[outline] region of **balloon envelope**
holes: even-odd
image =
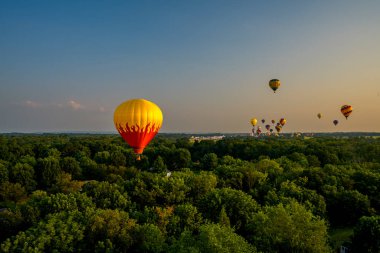
[[[252,118],[250,121],[251,125],[254,126],[257,124],[257,119],[256,118]]]
[[[319,119],[323,116],[322,115],[321,113],[318,113],[317,116]]]
[[[148,144],[158,132],[162,125],[163,115],[159,107],[154,103],[144,99],[132,99],[122,103],[115,109],[114,116],[114,123],[117,130],[124,140],[133,148],[135,153],[140,155]]]
[[[346,118],[347,119],[349,117],[353,110],[353,107],[349,105],[343,105],[341,108],[341,112]]]
[[[333,123],[335,126],[340,122],[338,120],[334,120]]]
[[[276,79],[273,79],[269,81],[269,85],[271,89],[275,92],[276,92],[276,90],[280,87],[281,83],[280,85],[280,80]]]
[[[284,126],[286,123],[286,119],[282,118],[281,118],[279,122],[281,125],[282,126]]]

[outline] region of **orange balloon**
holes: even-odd
[[[352,106],[348,105],[343,105],[341,108],[341,112],[346,118],[347,119],[352,112],[353,110]]]

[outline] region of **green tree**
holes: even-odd
[[[199,235],[193,235],[188,231],[184,231],[181,235],[180,239],[174,243],[170,248],[169,252],[176,253],[193,253],[197,252],[220,253],[253,253],[257,251],[254,246],[249,244],[245,239],[237,234],[230,228],[218,225],[219,224],[207,224],[200,227]]]
[[[9,177],[8,179],[8,170],[5,165],[4,166],[1,162],[0,164],[0,184],[1,184],[8,181]]]
[[[30,155],[25,155],[27,156],[22,156],[19,160],[20,163],[24,164],[28,164],[33,167],[35,167],[37,163],[36,158]]]
[[[52,148],[48,150],[47,155],[51,157],[53,157],[59,160],[61,155],[61,153],[58,149],[54,148]]]
[[[26,198],[27,194],[25,188],[18,183],[11,183],[7,181],[7,182],[2,183],[0,186],[0,201],[11,202],[18,202]]]
[[[153,168],[155,172],[163,172],[167,170],[167,167],[162,157],[160,156],[158,156],[153,163]]]
[[[354,234],[352,237],[352,252],[357,253],[365,252],[372,253],[380,252],[380,216],[367,217],[365,216],[359,220],[354,229]]]
[[[175,150],[174,150],[172,155],[170,167],[169,169],[171,169],[178,170],[182,168],[186,168],[190,167],[191,163],[191,154],[188,149],[180,148]]]
[[[295,201],[285,206],[281,204],[274,206],[268,206],[264,208],[256,214],[254,216],[249,225],[250,230],[252,234],[251,240],[258,249],[265,252],[318,252],[322,253],[331,252],[327,242],[328,241],[327,226],[323,220],[315,216],[303,206]]]
[[[29,192],[33,191],[35,188],[37,184],[35,180],[34,179],[34,172],[35,172],[32,166],[28,164],[24,163],[26,164],[16,163],[10,171],[10,178],[12,182],[19,183]]]
[[[50,216],[48,220],[40,222],[38,225],[18,234],[10,239],[8,239],[1,244],[1,251],[6,252],[76,252],[81,250],[83,246],[82,242],[83,242],[85,234],[85,226],[82,224],[83,214],[76,212],[70,213],[60,213]]]
[[[115,166],[126,166],[127,160],[126,156],[123,154],[122,150],[118,149],[116,150],[112,150],[110,154],[110,163]]]
[[[138,226],[137,226],[134,233],[135,234],[136,242],[133,248],[135,248],[137,252],[150,252],[154,253],[165,252],[166,246],[165,239],[166,239],[164,235],[161,231],[156,225],[150,224],[146,224]]]
[[[202,171],[198,174],[192,173],[187,177],[185,177],[185,183],[190,189],[189,194],[188,192],[188,197],[192,198],[193,202],[197,203],[202,197],[212,190],[217,186],[217,179],[216,175],[211,172],[208,172]]]
[[[254,214],[259,208],[259,207],[255,200],[249,195],[241,191],[228,188],[224,188],[220,189],[215,189],[210,192],[200,201],[199,205],[199,209],[203,214],[206,218],[214,222],[219,222],[218,218],[219,218],[222,209],[224,208],[226,213],[230,220],[231,226],[232,226],[239,230],[239,229],[244,228],[247,222],[251,220]]]
[[[37,167],[36,171],[37,175],[37,179],[39,179],[39,183],[43,188],[47,188],[53,186],[56,182],[60,172],[60,168],[59,161],[57,158],[53,157],[49,157],[43,158],[39,158],[37,162]]]
[[[228,216],[227,215],[224,207],[222,207],[219,217],[219,223],[221,226],[230,227],[230,221]]]
[[[214,153],[208,153],[203,156],[201,160],[201,167],[203,170],[207,170],[211,171],[215,169],[218,165],[218,158],[216,154]]]
[[[7,238],[11,236],[15,235],[21,230],[24,228],[24,219],[21,213],[18,209],[14,210],[7,209],[3,208],[0,212],[0,242],[4,241]]]
[[[320,167],[321,164],[317,156],[313,155],[308,155],[307,157],[308,163],[310,167]]]
[[[103,210],[97,209],[88,219],[88,229],[87,231],[88,247],[87,251],[91,251],[92,246],[98,251],[103,247],[108,245],[109,249],[111,245],[115,252],[127,252],[130,248],[136,241],[136,236],[134,236],[134,232],[136,228],[136,224],[135,220],[129,218],[129,216],[127,212],[116,210]]]
[[[360,217],[370,215],[374,213],[374,210],[370,206],[370,202],[367,196],[362,194],[355,190],[353,191],[342,191],[327,197],[327,209],[329,217],[330,222],[334,225],[354,225],[358,221]]]
[[[74,179],[80,179],[82,174],[82,170],[79,163],[75,158],[71,157],[66,157],[62,159],[60,163],[60,168],[61,166],[62,170],[70,174],[71,174]]]
[[[110,161],[110,157],[111,159],[110,153],[107,151],[99,151],[101,152],[97,152],[94,157],[94,161],[99,164],[108,164]]]
[[[98,182],[94,181],[85,184],[82,191],[92,198],[97,207],[100,208],[123,209],[127,208],[129,203],[129,199],[127,193],[123,191],[121,187],[115,184],[111,184],[107,182]]]
[[[198,230],[202,222],[202,214],[198,212],[198,209],[194,206],[190,204],[186,203],[188,204],[181,204],[175,207],[174,212],[170,219],[168,226],[168,234],[171,235],[179,235],[185,230],[191,231],[195,231]]]

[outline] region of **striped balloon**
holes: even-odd
[[[276,90],[280,87],[281,83],[280,85],[280,80],[276,79],[273,79],[269,81],[269,85],[271,89],[275,92],[276,92]]]
[[[353,110],[352,106],[348,105],[343,105],[341,108],[342,115],[343,114],[346,118],[347,119],[349,117]]]

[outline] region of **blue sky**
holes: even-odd
[[[158,104],[164,112],[163,132],[250,132],[249,119],[253,117],[271,119],[287,118],[286,131],[380,131],[380,1],[146,1],[12,1],[0,1],[0,132],[20,131],[24,132],[63,131],[113,131],[113,110],[120,103],[131,98],[145,98]],[[347,122],[339,111],[342,104],[351,104],[355,109]],[[269,88],[268,81],[273,78],[279,78],[283,84],[275,95]],[[337,118],[341,123],[336,127],[331,122]],[[315,115],[320,112],[324,115],[320,121]]]

